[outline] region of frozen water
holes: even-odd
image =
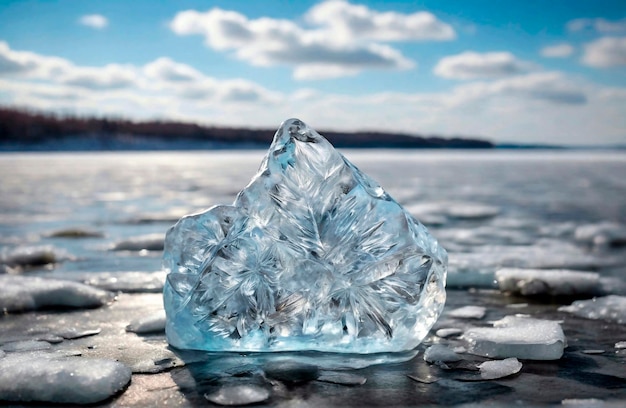
[[[477,366],[479,367],[481,378],[488,380],[493,379],[497,379],[509,376],[518,373],[522,367],[522,363],[518,361],[514,356],[503,360],[486,361]]]
[[[0,275],[0,310],[15,312],[33,310],[50,307],[92,308],[102,306],[113,299],[113,295],[109,292],[76,282],[61,280],[7,275],[5,276]]]
[[[600,289],[600,279],[598,274],[593,272],[589,272],[566,270],[552,270],[509,268],[505,268],[497,271],[496,276],[500,290],[513,293],[529,296],[546,295],[557,296],[593,295],[598,293]]]
[[[51,349],[51,345],[48,341],[32,340],[24,340],[22,341],[16,341],[7,343],[2,346],[2,350],[6,352],[18,352],[33,351]]]
[[[165,331],[165,325],[166,317],[164,311],[159,311],[157,313],[139,318],[132,321],[130,323],[126,328],[126,330],[132,332],[140,334],[153,333],[160,333]]]
[[[557,310],[574,314],[574,315],[590,319],[600,319],[626,325],[626,296],[610,295],[609,296],[599,297],[587,300],[574,301],[570,306],[562,306]]]
[[[435,344],[426,349],[423,359],[427,362],[432,363],[439,362],[453,362],[460,361],[461,357],[455,352],[446,346],[441,344]]]
[[[603,223],[580,225],[575,231],[575,239],[579,241],[602,247],[607,246],[619,246],[626,245],[626,226],[621,224],[609,222],[601,222]]]
[[[53,355],[16,353],[7,355],[0,360],[0,400],[11,401],[33,401],[63,403],[90,404],[105,400],[124,388],[131,378],[131,371],[121,363],[110,360],[73,357],[60,358]]]
[[[266,400],[270,397],[270,392],[265,388],[254,385],[234,385],[232,386],[224,386],[215,392],[213,393],[205,394],[205,398],[209,401],[215,404],[225,406],[238,406],[254,404],[262,402]]]
[[[559,323],[553,321],[514,316],[508,316],[495,322],[493,328],[472,328],[466,331],[463,337],[468,343],[468,351],[473,354],[494,358],[505,358],[512,357],[535,360],[555,360],[561,358],[566,342],[565,336]]]
[[[72,259],[74,258],[63,250],[50,246],[22,246],[11,249],[12,250],[3,249],[0,255],[0,264],[6,265],[12,268],[37,267]]]
[[[617,342],[614,347],[617,349],[626,349],[626,341],[619,341],[621,342]]]
[[[481,306],[470,305],[455,309],[447,313],[449,317],[467,319],[482,319],[486,312],[486,308]]]
[[[359,353],[389,352],[414,349],[425,336],[440,314],[445,300],[446,253],[421,225],[378,185],[335,150],[328,141],[298,120],[292,119],[282,124],[256,175],[231,206],[216,206],[202,213],[184,217],[167,232],[163,263],[168,274],[164,290],[164,300],[167,317],[166,333],[171,346],[188,349],[248,351],[310,350]]]
[[[130,251],[151,250],[158,251],[163,249],[164,243],[164,236],[160,233],[155,233],[153,234],[149,234],[133,237],[116,242],[111,249],[115,251]]]
[[[463,333],[463,330],[459,328],[443,328],[436,331],[436,335],[439,337],[444,338],[456,335]]]
[[[331,371],[321,371],[317,381],[319,381],[337,384],[346,385],[362,385],[367,382],[367,378],[359,375],[345,372]]]

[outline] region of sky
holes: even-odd
[[[167,119],[236,127],[275,128],[284,120],[296,116],[317,130],[374,130],[426,135],[480,137],[499,143],[511,142],[580,145],[626,144],[626,2],[622,0],[541,0],[303,1],[92,0],[0,0],[0,104],[62,113],[120,117],[136,120]]]

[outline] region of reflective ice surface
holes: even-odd
[[[437,319],[444,305],[447,254],[419,223],[374,181],[360,171],[340,154],[321,136],[298,120],[287,120],[279,129],[257,174],[231,206],[216,206],[204,212],[184,217],[168,232],[165,242],[164,265],[168,275],[164,290],[164,302],[167,315],[166,333],[171,346],[187,349],[237,351],[272,351],[309,350],[360,353],[407,351],[417,346]]]

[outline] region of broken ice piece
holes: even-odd
[[[559,307],[559,311],[571,313],[577,316],[595,320],[599,319],[626,325],[626,296],[608,295],[610,296],[598,297],[592,299],[575,301],[571,305]]]
[[[168,231],[165,241],[164,267],[168,274],[164,290],[164,303],[167,316],[166,332],[169,343],[176,348],[216,351],[285,351],[310,350],[366,354],[413,350],[428,333],[440,314],[445,300],[446,252],[426,229],[376,183],[335,150],[328,141],[296,118],[282,123],[256,176],[238,195],[233,205],[216,206],[202,213],[186,216]]]
[[[427,349],[424,354],[424,360],[429,363],[442,362],[453,362],[460,361],[461,357],[455,352],[446,346],[441,344],[436,344],[431,346]]]
[[[466,306],[452,310],[448,314],[449,317],[467,319],[482,319],[486,312],[486,308],[481,306],[475,306],[469,305],[471,306]]]
[[[204,395],[207,400],[215,404],[225,406],[239,406],[259,403],[267,400],[270,396],[270,392],[265,388],[253,385],[235,385],[233,386],[224,386],[214,393],[208,393]]]
[[[165,331],[165,319],[166,319],[164,311],[160,311],[151,315],[142,317],[135,319],[126,327],[126,331],[133,332],[139,334],[157,333],[161,333]]]
[[[619,341],[621,342],[617,342],[614,347],[617,349],[626,349],[626,341]]]
[[[100,359],[89,359],[77,357],[68,357],[60,358],[53,355],[35,354],[10,354],[0,360],[0,401],[31,401],[50,402],[64,404],[92,404],[105,400],[121,390],[130,382],[131,372],[127,367],[116,361]]]
[[[444,328],[436,331],[436,335],[439,337],[444,338],[454,336],[463,333],[463,330],[459,328]]]
[[[472,328],[466,331],[463,337],[468,342],[468,353],[494,358],[503,358],[514,357],[522,359],[539,360],[555,360],[561,358],[566,342],[564,334],[559,323],[552,321],[525,317],[507,316],[495,322],[493,328]]]
[[[478,365],[481,378],[486,380],[503,378],[518,373],[522,367],[522,363],[517,360],[517,358],[512,357],[501,360],[486,361]]]
[[[554,270],[532,269],[510,268],[504,268],[497,271],[495,276],[501,291],[508,292],[525,296],[537,296],[541,295],[554,296],[562,296],[593,295],[598,293],[600,289],[600,281],[598,273],[567,270]]]
[[[92,308],[102,306],[113,299],[113,295],[109,292],[94,288],[90,286],[74,282],[61,280],[40,278],[36,277],[6,276],[0,275],[0,310],[15,312],[33,310],[50,307]]]

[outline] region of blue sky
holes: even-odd
[[[134,119],[163,118],[222,125],[275,128],[285,118],[297,116],[317,129],[371,129],[423,134],[480,136],[499,142],[578,144],[626,144],[626,2],[561,0],[541,1],[299,1],[114,1],[61,0],[57,1],[0,1],[0,103],[61,112],[122,116]]]

